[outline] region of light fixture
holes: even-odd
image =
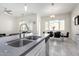
[[[54,6],[54,3],[51,3],[52,6]]]
[[[27,10],[27,4],[24,5],[25,13]]]
[[[50,18],[55,18],[55,15],[51,15]]]

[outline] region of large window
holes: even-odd
[[[45,29],[46,31],[51,30],[64,30],[65,26],[64,24],[65,24],[64,20],[52,20],[50,21],[46,21],[45,24]]]

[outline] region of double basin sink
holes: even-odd
[[[16,47],[21,47],[26,45],[34,41],[34,40],[38,40],[36,39],[41,38],[41,36],[29,36],[23,39],[18,39],[10,41],[7,42],[9,46]],[[25,40],[24,41],[24,39],[25,39]]]

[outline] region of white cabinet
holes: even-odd
[[[27,54],[25,55],[28,56],[44,56],[45,54],[45,40],[44,40],[35,47]]]
[[[45,45],[43,45],[36,55],[37,56],[45,56]]]

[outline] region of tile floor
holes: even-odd
[[[49,55],[52,56],[79,56],[79,45],[78,41],[74,41],[70,39],[65,39],[63,43],[61,40],[62,39],[55,39],[51,38],[49,42],[50,42],[49,45]]]

